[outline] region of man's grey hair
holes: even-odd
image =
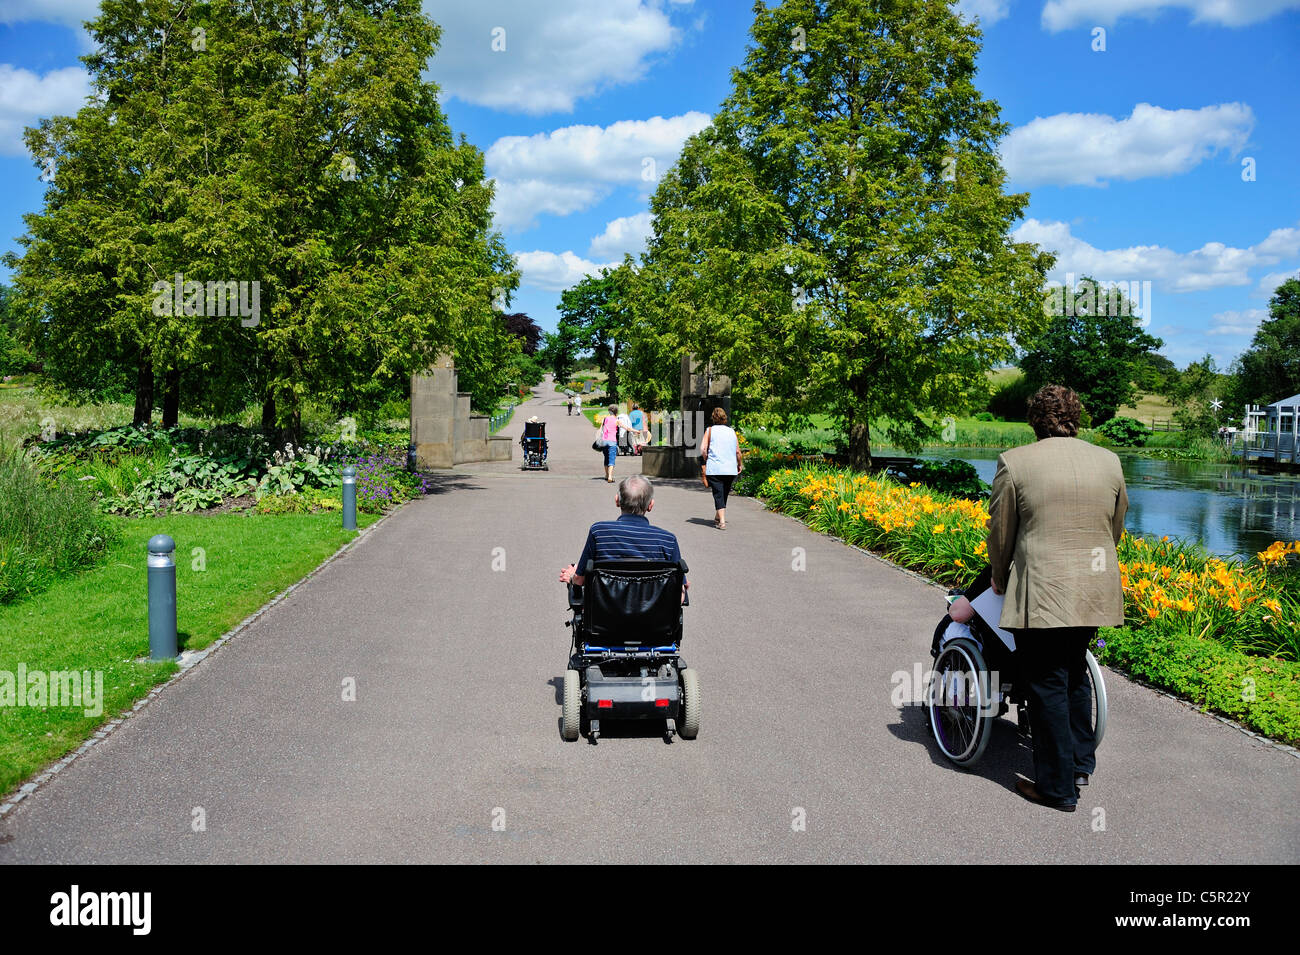
[[[632,475],[622,480],[619,485],[618,493],[620,508],[626,514],[645,515],[653,498],[653,486],[649,479],[641,475]]]

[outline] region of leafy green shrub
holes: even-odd
[[[96,506],[92,492],[77,482],[64,478],[51,479],[43,475],[25,453],[16,449],[0,450],[0,602],[6,602],[41,591],[60,577],[97,563],[113,536],[112,527]]]
[[[1023,374],[1019,377],[1011,380],[996,389],[988,401],[987,409],[992,415],[1003,420],[1024,422],[1026,418],[1028,398],[1037,390]]]
[[[1250,655],[1211,639],[1157,629],[1124,627],[1099,631],[1097,655],[1100,662],[1122,668],[1139,679],[1174,692],[1207,709],[1226,715],[1268,736],[1293,745],[1300,743],[1300,663]]]
[[[942,462],[922,460],[890,468],[889,473],[905,484],[918,483],[937,491],[971,500],[980,500],[989,494],[991,488],[980,480],[976,468],[967,461],[954,459]]]
[[[1104,423],[1094,430],[1103,435],[1116,445],[1123,447],[1143,447],[1151,434],[1150,430],[1140,422],[1132,418],[1117,416]]]
[[[997,420],[994,415],[994,414],[988,411],[981,411],[973,416],[977,420],[990,422]]]

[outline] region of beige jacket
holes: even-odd
[[[987,547],[993,583],[1006,594],[1000,624],[1005,630],[1122,625],[1124,604],[1115,548],[1123,532],[1128,500],[1120,461],[1114,453],[1075,438],[1053,437],[1000,454],[990,497]]]

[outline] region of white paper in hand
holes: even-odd
[[[985,590],[971,602],[972,609],[999,637],[1002,641],[1011,651],[1015,652],[1015,642],[1014,637],[1009,631],[1002,629],[998,626],[1003,606],[1003,596],[994,593],[993,589],[990,587]]]

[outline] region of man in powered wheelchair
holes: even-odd
[[[684,608],[687,604],[687,569],[674,534],[650,524],[646,516],[653,507],[653,487],[647,478],[636,474],[621,481],[616,502],[622,513],[618,520],[593,523],[579,561],[561,570],[560,580],[568,585],[572,640],[564,679],[562,736],[567,742],[576,740],[585,726],[593,744],[599,737],[601,720],[624,719],[672,720],[676,732],[686,740],[698,735],[700,698],[697,672],[688,668],[680,653]]]

